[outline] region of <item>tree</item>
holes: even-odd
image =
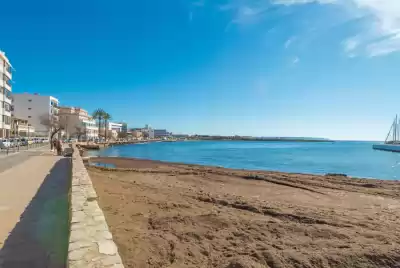
[[[111,120],[111,115],[106,112],[104,112],[103,116],[105,131],[105,140],[107,140],[107,131],[108,133],[107,125],[109,120]]]
[[[94,119],[95,118],[98,122],[98,134],[100,138],[101,128],[101,123],[104,117],[105,111],[103,109],[99,108],[94,111],[92,115]]]
[[[59,117],[55,115],[44,115],[40,116],[40,123],[45,126],[47,127],[48,131],[50,134],[50,141],[51,149],[53,149],[53,143],[51,142],[56,134],[60,132],[62,130],[66,128],[66,118],[62,116]]]
[[[120,139],[124,139],[128,137],[126,136],[128,136],[126,132],[118,132],[118,138]]]

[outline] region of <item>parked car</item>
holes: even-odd
[[[15,142],[14,138],[11,138],[10,140],[9,138],[9,142],[10,146],[8,146],[12,148],[16,146],[16,140]]]
[[[29,144],[27,139],[25,138],[21,138],[20,141],[20,146],[27,146]]]
[[[0,148],[2,149],[6,149],[10,147],[10,143],[9,140],[5,139],[1,139],[0,142]]]

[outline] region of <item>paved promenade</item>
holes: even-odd
[[[68,246],[68,194],[71,172],[71,159],[52,155],[47,148],[17,153],[0,159],[0,263],[0,268],[26,267],[33,268],[37,267],[64,268]]]

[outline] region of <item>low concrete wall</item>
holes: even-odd
[[[100,268],[105,267],[124,268],[123,264],[105,219],[104,215],[97,202],[97,195],[94,189],[90,178],[76,147],[75,146],[72,162],[72,175],[71,198],[71,220],[68,259],[68,268],[82,268],[93,267]]]

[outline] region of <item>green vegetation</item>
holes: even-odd
[[[98,132],[100,137],[101,135],[101,127],[103,122],[104,128],[104,136],[106,140],[107,138],[107,131],[106,126],[110,119],[111,121],[112,116],[104,110],[100,108],[99,108],[95,110],[92,115],[98,122]]]

